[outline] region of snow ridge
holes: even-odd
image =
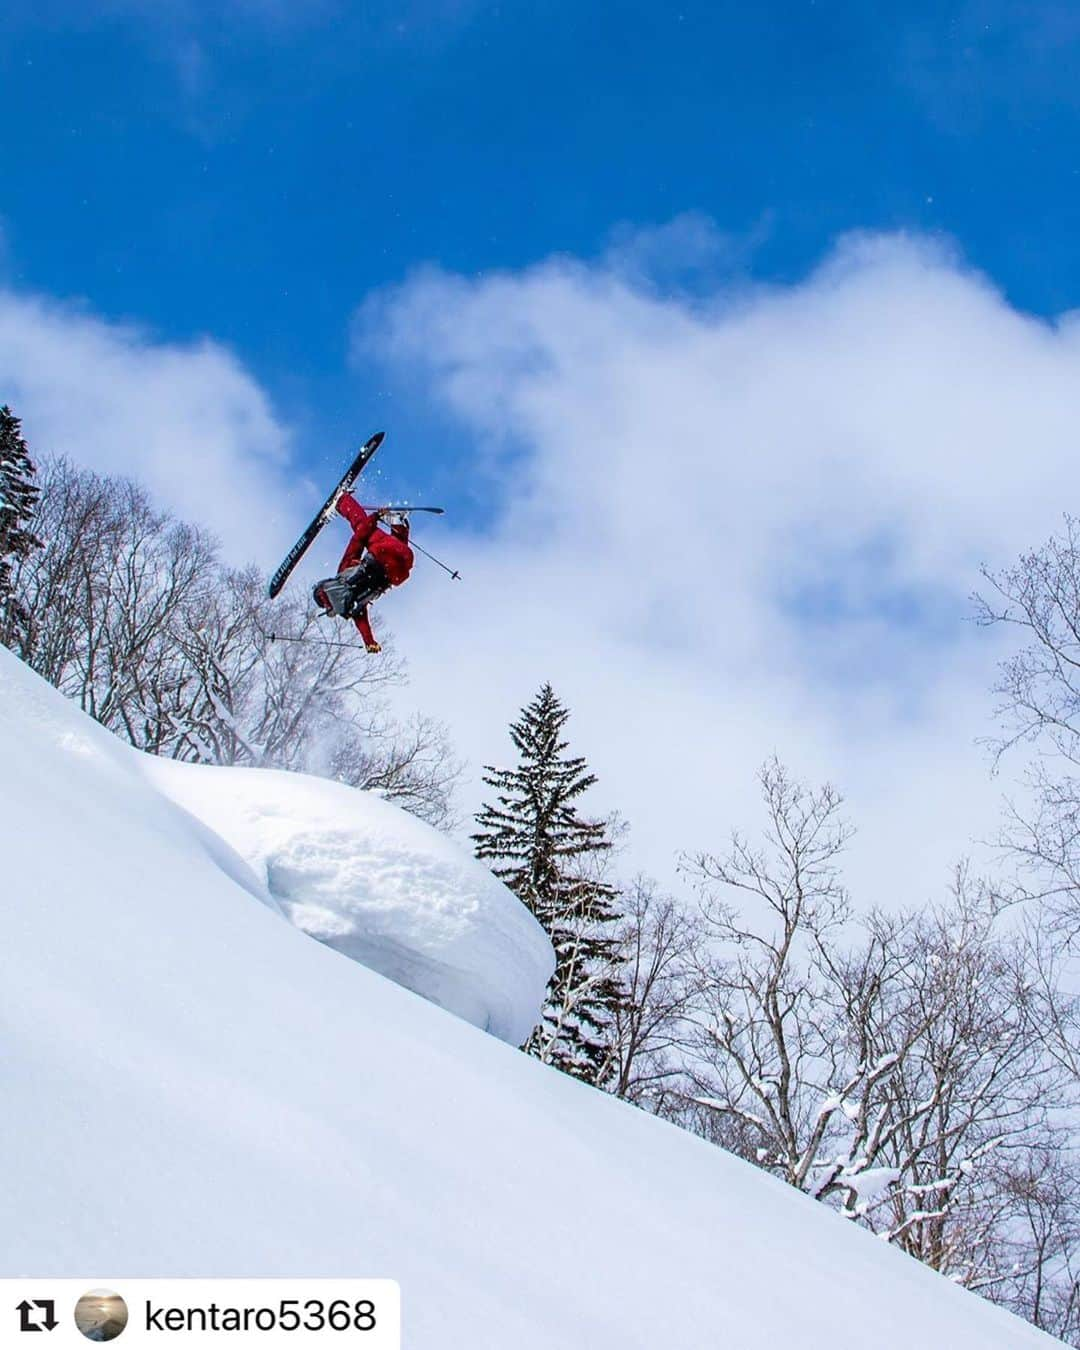
[[[507,888],[447,837],[377,796],[307,775],[270,770],[203,766],[146,758],[141,767],[150,782],[224,838],[261,881],[270,900],[302,931],[513,1045],[520,1045],[534,1027],[555,959],[544,931]]]

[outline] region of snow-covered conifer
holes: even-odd
[[[493,870],[531,910],[551,937],[557,959],[541,1022],[525,1047],[531,1054],[589,1082],[597,1082],[606,1063],[612,1010],[619,996],[615,973],[617,960],[611,927],[619,917],[616,907],[617,891],[603,879],[603,862],[612,847],[610,827],[603,821],[591,821],[578,814],[577,801],[596,782],[583,757],[566,755],[568,742],[560,737],[570,714],[546,682],[509,731],[519,759],[515,768],[486,767],[484,782],[496,792],[495,804],[485,804],[476,818],[479,829],[473,836],[478,857],[494,863]]]
[[[38,493],[33,481],[35,470],[22,435],[20,421],[6,404],[0,407],[0,641],[9,644],[28,622],[29,615],[15,594],[15,567],[41,544],[30,528]]]

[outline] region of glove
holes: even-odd
[[[382,649],[378,641],[366,644],[366,651],[370,654],[376,654],[380,653]]]

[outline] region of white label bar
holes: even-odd
[[[116,1341],[118,1350],[143,1350],[148,1347],[291,1347],[295,1350],[401,1350],[400,1290],[396,1281],[383,1279],[133,1279],[112,1276],[81,1279],[0,1279],[0,1345],[13,1350],[71,1350]]]

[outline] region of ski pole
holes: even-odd
[[[279,642],[286,642],[309,643],[329,648],[338,648],[357,652],[359,649],[356,643],[346,643],[312,637],[287,635],[271,632],[263,635],[270,643]]]
[[[410,540],[410,547],[416,549],[439,566],[450,575],[451,579],[460,580],[461,576],[458,571],[453,570],[421,546],[414,540]]]

